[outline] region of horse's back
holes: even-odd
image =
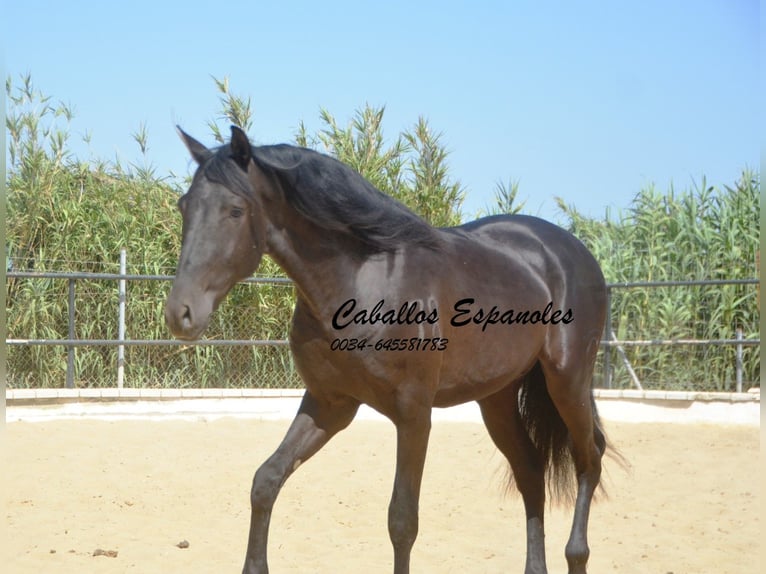
[[[533,309],[552,303],[555,308],[571,311],[574,321],[552,328],[551,333],[562,330],[588,338],[601,334],[606,317],[607,297],[606,283],[599,264],[584,244],[567,230],[537,217],[522,215],[501,215],[484,218],[446,231],[454,235],[455,254],[459,254],[462,250],[476,251],[485,268],[492,270],[480,276],[481,268],[474,269],[482,280],[497,284],[506,291],[505,298],[511,307]]]
[[[605,281],[599,264],[584,244],[570,232],[541,218],[527,215],[496,215],[483,218],[455,227],[442,229],[459,251],[471,245],[485,252],[487,256],[505,258],[511,266],[527,266],[550,286],[554,288],[556,282],[564,282],[570,291],[589,291],[595,298],[605,297],[606,289]]]

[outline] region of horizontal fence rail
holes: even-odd
[[[760,346],[760,339],[735,339],[668,339],[646,340],[613,341],[602,340],[600,345],[608,347],[637,347],[660,346],[692,346],[699,345],[706,346],[727,345]]]
[[[6,344],[11,345],[86,347],[87,346],[102,346],[106,347],[123,346],[177,346],[181,347],[196,346],[278,346],[289,345],[289,340],[275,340],[241,339],[233,340],[203,339],[190,341],[175,339],[126,339],[122,340],[116,339],[6,339]]]
[[[114,280],[137,281],[174,281],[175,275],[157,274],[145,274],[98,273],[82,272],[46,272],[24,271],[11,271],[6,272],[6,278],[66,279],[69,280],[92,280],[105,281]],[[293,285],[292,279],[277,277],[256,277],[254,276],[242,281],[241,283]]]
[[[72,389],[75,379],[75,349],[86,347],[118,348],[122,354],[124,348],[214,348],[237,347],[263,348],[267,347],[284,348],[289,344],[286,338],[261,338],[205,339],[190,341],[166,338],[128,338],[124,336],[124,309],[119,313],[120,321],[119,337],[113,338],[97,338],[77,337],[76,312],[76,295],[78,282],[143,282],[171,282],[174,275],[111,273],[12,271],[7,272],[7,280],[41,280],[66,281],[68,300],[67,335],[59,338],[12,337],[5,340],[11,348],[30,347],[65,347],[67,351],[66,386]],[[735,351],[736,390],[741,391],[744,348],[760,349],[760,338],[756,331],[745,338],[740,331],[735,338],[653,337],[648,332],[641,338],[618,339],[614,333],[615,314],[614,301],[619,295],[633,291],[652,291],[670,288],[701,288],[741,286],[760,286],[759,279],[735,279],[728,280],[655,281],[612,283],[608,285],[608,332],[613,336],[604,338],[601,342],[600,386],[612,389],[616,371],[625,370],[632,386],[641,389],[641,381],[631,363],[629,351],[643,348],[716,347],[733,347]],[[292,280],[281,277],[252,277],[243,281],[243,285],[262,285],[292,287]],[[125,305],[124,287],[120,287],[119,304]],[[618,356],[612,356],[614,350]]]
[[[726,279],[704,280],[680,280],[658,281],[617,282],[607,284],[607,289],[626,288],[637,288],[646,287],[650,288],[659,287],[700,286],[714,286],[737,285],[758,285],[761,281],[755,277],[748,279]]]

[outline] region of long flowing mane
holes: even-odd
[[[283,144],[279,145],[252,147],[252,155],[259,168],[275,179],[287,202],[300,214],[321,228],[356,238],[367,252],[392,252],[407,244],[434,248],[438,245],[437,230],[401,203],[378,190],[353,169],[333,158],[309,149]],[[217,149],[200,168],[201,173],[210,180],[221,184],[241,195],[249,195],[247,178],[231,159],[228,144]]]
[[[302,215],[321,228],[350,235],[358,239],[372,252],[394,251],[404,244],[416,244],[434,247],[438,244],[435,229],[401,203],[375,188],[358,173],[338,160],[308,149],[283,144],[253,148],[253,155],[260,168],[276,176],[285,194],[286,200]]]

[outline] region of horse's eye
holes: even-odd
[[[244,210],[240,208],[236,207],[232,208],[230,212],[230,216],[233,218],[237,218],[241,217],[244,213]]]

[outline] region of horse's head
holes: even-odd
[[[172,333],[177,337],[190,340],[198,338],[207,326],[212,313],[231,288],[239,281],[251,275],[258,266],[264,251],[264,228],[263,215],[255,190],[256,183],[262,175],[254,164],[251,145],[242,129],[232,127],[231,143],[212,151],[179,129],[180,135],[198,166],[188,192],[179,199],[178,206],[183,218],[181,251],[175,279],[166,304],[165,313],[166,321]]]

